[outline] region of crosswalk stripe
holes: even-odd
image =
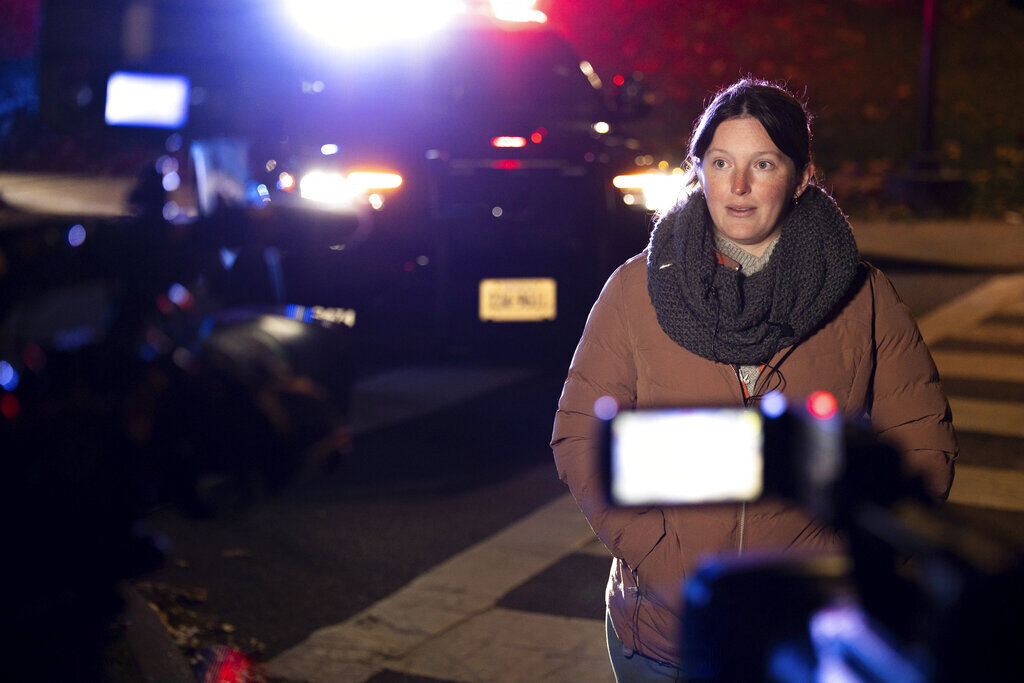
[[[587,619],[496,608],[456,627],[437,640],[415,650],[398,662],[389,665],[389,669],[417,676],[460,681],[545,681],[555,683],[574,683],[578,681],[613,683],[615,679],[608,661],[604,621],[597,619]],[[510,662],[516,662],[514,670],[509,667]]]
[[[953,416],[954,426],[959,430],[1005,436],[1024,438],[1024,403],[1001,402],[953,396],[949,398]]]
[[[573,499],[566,493],[497,533],[441,563],[397,591],[344,622],[317,630],[301,643],[282,653],[267,665],[272,676],[317,683],[365,681],[377,672],[392,665],[409,653],[453,628],[490,610],[503,595],[568,554],[588,544],[594,535]]]
[[[950,351],[939,351],[932,352],[941,377],[948,378],[1024,382],[1024,355]]]
[[[919,328],[925,341],[931,346],[940,339],[948,337],[960,330],[972,327],[988,316],[1024,299],[1024,273],[994,277],[974,289],[969,291],[926,315],[919,320]]]
[[[967,340],[1003,344],[1017,344],[1024,345],[1024,324],[996,323],[984,323],[974,327],[953,333],[948,337],[952,339]]]
[[[1003,308],[1000,312],[1010,315],[1020,316],[1024,317],[1024,300],[1022,300],[1009,305]]]
[[[966,466],[957,466],[954,482],[949,498],[950,502],[1009,511],[1024,511],[1024,472],[1013,470]]]

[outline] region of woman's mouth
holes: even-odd
[[[755,207],[745,206],[727,206],[726,209],[729,215],[736,217],[747,217],[754,214]]]

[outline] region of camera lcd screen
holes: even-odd
[[[622,411],[611,420],[607,448],[608,493],[612,503],[618,505],[677,505],[756,500],[761,495],[763,487],[763,426],[760,414],[752,409],[729,408]]]

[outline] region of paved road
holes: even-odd
[[[361,390],[389,404],[423,409],[442,399],[441,411],[370,432],[356,440],[355,459],[340,471],[299,480],[285,497],[260,506],[238,519],[196,523],[164,513],[161,520],[179,543],[174,561],[153,579],[178,587],[201,586],[209,590],[205,604],[194,606],[231,625],[237,643],[253,637],[264,642],[272,673],[285,680],[336,681],[424,681],[611,680],[603,649],[602,594],[609,559],[554,476],[546,441],[559,378],[474,368],[409,368],[366,384]],[[1024,290],[1020,277],[910,269],[890,271],[932,343],[952,401],[964,451],[951,501],[983,523],[1024,529],[1024,435],[1018,426],[1024,423]]]
[[[171,590],[202,587],[206,596],[184,607],[221,627],[223,642],[263,641],[272,673],[291,680],[410,681],[611,680],[604,653],[601,594],[609,560],[555,477],[546,443],[560,379],[505,369],[420,367],[380,376],[360,387],[367,400],[383,407],[355,417],[363,430],[350,460],[333,472],[306,473],[285,495],[232,518],[198,523],[164,511],[153,516],[177,543],[171,563],[149,578]],[[950,503],[978,520],[1020,536],[1024,525],[1024,290],[1020,276],[923,267],[888,271],[923,325],[950,397],[963,451]],[[964,244],[955,249],[936,237],[938,227],[922,226],[856,226],[860,245],[907,259],[960,261],[980,229],[991,243],[981,264],[1006,270],[1020,267],[1024,256],[999,224],[951,233]],[[0,176],[5,197],[78,214],[80,204],[53,204],[55,193],[21,177]],[[114,214],[121,212],[126,183],[98,192],[88,181],[52,180],[62,191],[101,202],[89,209]]]

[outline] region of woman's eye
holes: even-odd
[[[772,169],[773,165],[770,161],[762,160],[756,163],[756,168],[759,170],[767,170]]]
[[[720,169],[725,168],[726,164],[726,162],[722,159],[717,159],[712,162],[712,167]]]

